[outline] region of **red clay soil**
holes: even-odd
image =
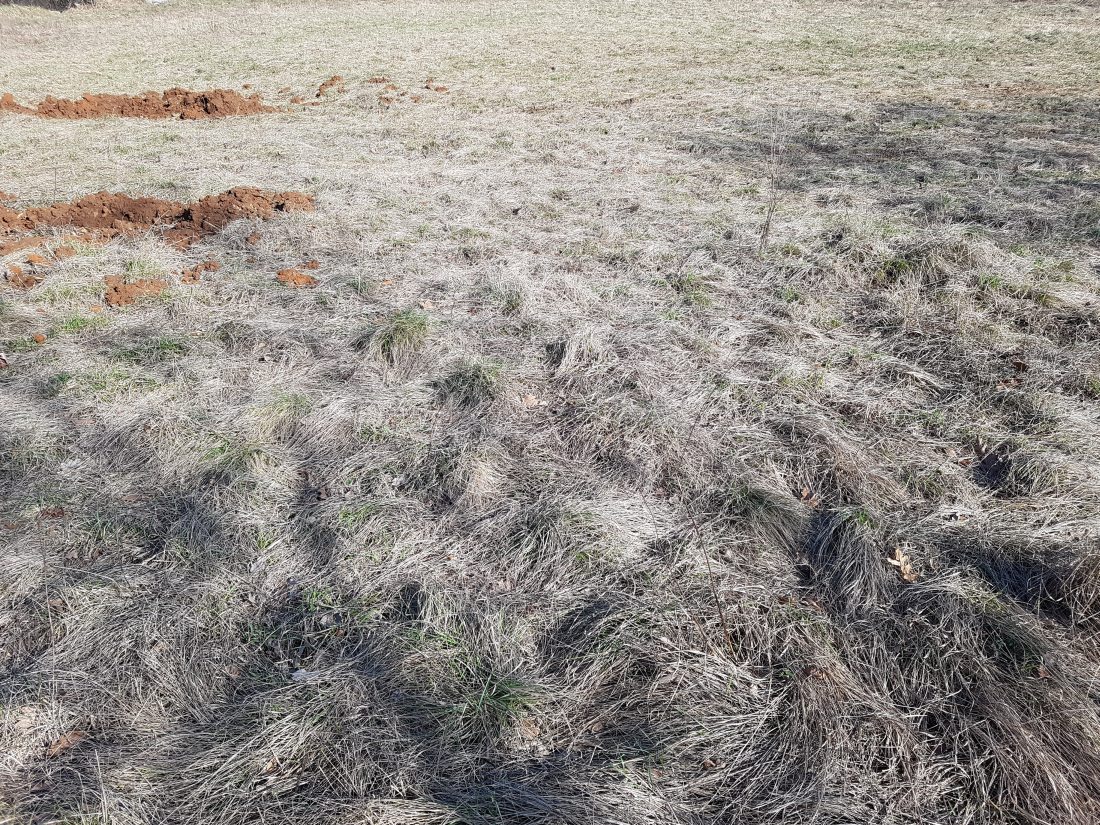
[[[30,289],[42,281],[42,277],[31,272],[25,272],[22,267],[15,265],[9,265],[6,269],[5,279],[8,284],[17,289]]]
[[[184,284],[193,284],[201,282],[203,273],[220,271],[221,266],[217,261],[209,260],[190,268],[183,270],[180,274],[180,281]]]
[[[146,92],[139,95],[85,94],[78,100],[67,100],[48,96],[34,107],[24,106],[16,102],[10,93],[0,94],[0,112],[26,114],[44,118],[75,120],[109,117],[128,117],[150,119],[179,118],[185,120],[213,119],[241,115],[253,115],[278,111],[273,107],[264,105],[260,94],[245,96],[234,90],[218,89],[198,92],[174,87],[164,92]]]
[[[312,287],[319,283],[317,279],[296,269],[289,268],[281,270],[277,273],[277,280],[289,287],[294,288]]]
[[[340,93],[344,92],[346,89],[343,82],[343,77],[339,75],[334,75],[319,85],[316,95],[317,98],[323,98],[327,92],[334,89]]]
[[[47,242],[50,238],[42,237],[25,237],[4,243],[0,243],[0,257],[5,257],[25,249],[38,247]],[[0,217],[0,226],[2,226],[3,217]],[[0,210],[0,215],[2,215],[2,210]]]
[[[148,297],[156,297],[167,289],[167,282],[162,279],[138,279],[127,283],[122,276],[108,276],[103,279],[106,286],[104,301],[111,307],[120,307],[133,305],[138,299]]]
[[[134,198],[126,195],[101,192],[70,202],[18,211],[0,205],[0,233],[26,232],[48,227],[73,227],[105,237],[136,234],[155,227],[165,229],[164,238],[179,248],[186,248],[205,236],[218,232],[231,222],[241,218],[271,219],[278,212],[308,211],[313,209],[313,196],[298,192],[273,192],[252,187],[239,187],[188,204],[147,197]]]

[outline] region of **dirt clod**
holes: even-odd
[[[35,343],[41,345],[45,343],[47,339],[46,335],[39,333],[33,336],[32,339]]]
[[[302,265],[304,269],[312,270],[316,270],[320,268],[320,263],[316,260],[311,260]]]
[[[261,233],[257,232],[253,232],[245,238],[245,243],[251,246],[255,246],[259,244],[262,239]]]
[[[17,289],[29,289],[41,282],[42,278],[32,273],[25,273],[21,266],[13,265],[8,265],[7,270],[6,279],[8,284]]]
[[[208,260],[193,267],[183,270],[180,275],[180,281],[184,284],[193,284],[201,282],[203,273],[212,273],[220,270],[221,266],[217,261]]]
[[[6,243],[0,244],[0,257],[5,257],[21,250],[40,246],[48,239],[40,237],[29,237],[25,238],[20,238]],[[0,227],[2,227],[3,217],[3,212],[0,212]]]
[[[323,98],[330,90],[334,90],[339,93],[343,93],[346,89],[343,82],[343,77],[339,75],[334,75],[319,85],[316,95],[317,98]]]
[[[272,107],[264,105],[260,94],[245,96],[234,90],[226,89],[195,91],[179,88],[174,88],[161,92],[148,91],[138,95],[86,94],[76,101],[47,96],[34,107],[24,106],[15,101],[10,92],[0,96],[0,112],[25,114],[44,118],[73,120],[112,117],[128,117],[148,119],[160,119],[177,118],[185,120],[213,119],[241,115],[253,115],[277,111]]]
[[[317,279],[294,268],[288,268],[278,271],[276,276],[277,280],[289,287],[294,288],[312,287],[319,283]]]
[[[139,279],[128,282],[121,276],[107,276],[104,280],[106,287],[104,299],[107,304],[112,307],[120,307],[133,305],[138,299],[158,296],[167,289],[167,283],[162,279]]]

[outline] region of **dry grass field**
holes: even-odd
[[[0,190],[10,195],[0,229],[0,502],[0,823],[7,825],[415,825],[709,823],[760,825],[1094,825],[1100,821],[1100,7],[1091,2],[635,1],[102,2],[65,11],[0,4],[0,93],[27,107],[49,96],[220,88],[260,95],[275,111],[215,119],[56,119],[0,112]],[[245,216],[174,244],[167,223],[99,234],[33,223],[26,211],[102,191],[193,204],[237,186],[309,195],[314,209]]]

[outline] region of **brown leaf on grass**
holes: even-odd
[[[914,582],[918,579],[918,575],[912,566],[910,556],[899,546],[892,549],[888,563],[897,568],[900,576],[902,580],[908,583]]]
[[[62,735],[46,749],[46,758],[54,758],[75,747],[87,738],[87,733],[77,730],[72,730]]]
[[[524,406],[529,408],[543,406],[547,406],[547,402],[538,398],[536,395],[529,393],[521,397],[520,401]]]

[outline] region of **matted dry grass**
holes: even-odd
[[[306,94],[337,73],[346,87],[291,111],[203,122],[0,118],[0,185],[19,211],[104,190],[190,202],[239,185],[316,194],[316,211],[234,223],[180,252],[155,232],[94,245],[63,235],[3,259],[35,275],[29,288],[0,290],[0,820],[16,823],[830,823],[1094,823],[1100,819],[1097,611],[1100,606],[1100,207],[1098,203],[1100,15],[1094,5],[1062,3],[753,3],[105,3],[64,12],[0,6],[0,89],[20,99],[249,86],[269,99]],[[130,307],[104,307],[106,280],[159,287]]]

